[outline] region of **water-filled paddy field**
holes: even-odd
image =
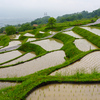
[[[100,84],[81,84],[83,85],[79,84],[52,84],[50,85],[44,86],[32,92],[26,99],[27,100],[99,100],[100,96]]]
[[[48,51],[59,49],[63,46],[63,43],[61,41],[54,39],[47,39],[45,40],[38,41],[34,42],[30,42],[38,45],[39,45],[43,48]]]
[[[43,56],[28,62],[27,62],[17,65],[6,68],[1,68],[0,71],[0,78],[15,77],[19,77],[28,75],[36,72],[43,69],[58,65],[64,62],[65,61],[64,56],[65,58],[65,54],[64,51],[54,51],[56,52],[52,52],[47,54]]]
[[[92,27],[80,27],[87,30],[99,36],[100,36],[100,29]]]
[[[8,91],[7,96],[5,90],[1,90],[0,93],[1,98],[3,96],[12,99],[13,100],[16,98],[16,100],[67,100],[99,100],[100,96],[100,81],[97,81],[96,77],[93,81],[95,82],[95,80],[99,83],[97,84],[91,84],[87,81],[86,82],[90,84],[80,84],[82,83],[72,84],[72,83],[76,82],[74,81],[70,84],[68,82],[63,83],[64,78],[67,76],[76,74],[77,72],[82,73],[90,73],[90,74],[94,71],[98,71],[99,74],[100,72],[100,52],[99,48],[95,45],[92,44],[92,43],[76,33],[72,31],[66,31],[63,36],[67,36],[70,35],[69,38],[69,42],[65,37],[57,38],[47,38],[49,39],[43,38],[38,40],[35,39],[33,34],[27,33],[23,35],[29,37],[30,36],[26,42],[30,42],[32,45],[29,46],[31,47],[25,46],[23,46],[23,49],[28,48],[26,49],[30,51],[23,51],[25,50],[19,51],[19,49],[18,49],[14,51],[5,52],[0,54],[0,63],[5,63],[1,65],[0,72],[0,88],[4,88],[7,87]],[[17,41],[11,41],[8,47],[20,44],[22,45],[21,42]],[[61,84],[54,84],[45,85],[46,82],[49,83],[49,81],[59,83]],[[18,37],[10,37],[13,39],[18,39],[19,35]],[[39,49],[38,51],[40,45],[41,51],[41,54],[36,52],[40,52]],[[31,48],[35,48],[35,47],[39,47],[35,50]],[[67,57],[67,52],[69,52],[69,57]],[[39,86],[42,82],[43,86]],[[44,32],[40,31],[42,35]],[[54,32],[50,34],[57,34]],[[18,83],[16,82],[22,82],[22,84]],[[61,38],[65,39],[64,40],[63,42]],[[51,79],[47,81],[48,77],[49,78]],[[60,81],[57,79],[61,78],[61,80]],[[32,42],[31,41],[35,40],[37,41]],[[32,44],[37,44],[33,47],[34,45]],[[74,53],[76,53],[75,56],[74,55],[73,57]],[[10,61],[8,61],[12,59],[14,60]],[[36,53],[38,54],[40,55],[36,55]],[[11,87],[10,89],[9,87],[10,85]],[[1,67],[6,66],[3,68]],[[55,78],[55,80],[52,79]],[[19,84],[19,86],[16,85]],[[32,49],[31,51],[30,48]],[[94,50],[93,52],[91,51]],[[21,62],[23,63],[18,63]],[[1,81],[3,80],[4,82]]]

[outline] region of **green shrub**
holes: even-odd
[[[8,36],[4,35],[0,36],[0,46],[5,46],[9,45],[10,39]]]
[[[41,47],[38,45],[29,43],[29,42],[22,44],[22,46],[17,49],[25,52],[32,52],[32,51],[36,53],[36,55],[39,55],[43,53],[46,53],[46,50],[45,50]]]

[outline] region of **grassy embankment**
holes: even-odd
[[[59,32],[57,36],[56,34],[54,37],[54,38],[62,40],[64,44],[65,45],[61,48],[66,52],[66,57],[67,55],[67,51],[69,52],[69,56],[67,60],[62,64],[49,68],[42,70],[30,75],[24,77],[16,78],[1,78],[0,80],[3,81],[12,81],[23,82],[21,83],[23,84],[12,87],[10,87],[0,90],[0,99],[3,100],[15,100],[13,99],[20,100],[24,100],[25,98],[29,93],[37,88],[46,84],[52,83],[56,83],[71,82],[79,83],[92,82],[100,82],[100,73],[95,72],[95,71],[91,74],[86,74],[82,73],[82,74],[77,73],[76,75],[68,76],[47,76],[54,71],[63,67],[65,67],[72,63],[73,63],[78,60],[79,60],[87,54],[91,52],[92,52],[92,50],[87,52],[81,52],[80,50],[79,54],[77,54],[78,48],[77,50],[74,44],[73,45],[74,38],[65,34],[60,33]],[[28,44],[26,43],[28,47],[28,50],[26,49],[26,45],[25,44],[19,49],[25,51],[32,51],[30,50],[33,49],[33,45],[32,47],[28,42]],[[68,42],[70,46],[70,43],[72,47],[68,46],[70,48],[67,48]],[[72,55],[72,50],[75,54],[76,55]],[[60,37],[61,35],[63,36],[59,38],[58,35],[59,35]],[[38,50],[38,48],[34,48],[36,50]],[[39,54],[38,51],[37,54]],[[74,51],[75,49],[75,53]],[[67,50],[68,49],[70,50]]]
[[[30,52],[35,52],[36,56],[37,57],[34,57],[25,61],[21,61],[17,63],[9,65],[1,66],[0,67],[1,68],[8,67],[20,64],[31,60],[35,59],[44,55],[48,52],[45,50],[40,46],[35,44],[32,44],[28,42],[23,44],[17,49],[23,51],[26,53],[22,54],[22,55],[10,60],[0,64],[1,65],[9,62],[17,59],[21,57]]]
[[[97,35],[89,31],[78,27],[74,27],[73,30],[74,32],[80,35],[95,45],[100,48],[100,36]]]
[[[9,45],[10,39],[7,35],[1,35],[0,38],[0,46],[3,46],[4,47]]]
[[[1,78],[0,80],[3,81],[12,81],[23,82],[21,83],[23,84],[12,87],[10,87],[0,90],[0,99],[3,100],[24,100],[27,95],[37,88],[46,84],[53,83],[61,83],[65,82],[68,83],[66,82],[79,83],[86,83],[91,82],[89,83],[93,82],[92,83],[100,82],[100,73],[97,73],[95,70],[92,74],[88,74],[80,73],[82,74],[76,73],[75,75],[69,76],[49,76],[49,74],[58,69],[68,66],[70,64],[74,63],[74,62],[79,60],[86,55],[91,52],[96,51],[94,50],[89,51],[85,52],[82,52],[77,49],[73,43],[73,42],[75,38],[69,36],[65,34],[60,33],[59,32],[57,36],[56,34],[53,38],[55,38],[61,40],[64,44],[64,46],[60,49],[63,50],[64,50],[66,54],[66,58],[68,55],[68,59],[66,59],[66,61],[62,64],[49,68],[42,70],[30,75],[24,77],[16,78]],[[56,37],[59,35],[61,37]],[[30,52],[30,47],[29,50]],[[68,54],[66,53],[69,52]],[[78,52],[80,53],[77,53]]]

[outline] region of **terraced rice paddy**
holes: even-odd
[[[45,32],[39,31],[39,33],[43,33]]]
[[[56,52],[49,53],[43,56],[31,61],[24,63],[14,66],[6,68],[1,68],[0,71],[0,78],[15,77],[15,76],[18,77],[25,76],[33,73],[43,69],[58,65],[64,62],[65,61],[64,56],[65,58],[65,54],[64,51],[54,51]]]
[[[76,39],[74,42],[77,48],[82,51],[87,51],[95,49],[98,49],[98,47],[97,47],[90,42],[85,39]]]
[[[0,63],[2,63],[15,58],[23,54],[23,52],[21,51],[16,50],[14,51],[1,54],[0,55]]]
[[[13,35],[8,36],[11,38],[9,39],[19,39],[20,34],[18,35],[15,34]]]
[[[34,42],[30,42],[38,45],[39,45],[43,48],[48,51],[59,49],[63,46],[63,43],[61,41],[53,39],[47,39],[45,40],[38,41]]]
[[[4,100],[25,100],[23,99],[30,100],[99,100],[100,98],[100,84],[68,84],[67,81],[70,82],[70,79],[67,80],[68,76],[76,74],[77,72],[82,73],[91,73],[95,70],[99,72],[100,72],[100,52],[99,48],[98,48],[82,37],[78,35],[72,31],[68,31],[63,35],[62,33],[60,34],[61,38],[60,38],[55,35],[56,36],[54,37],[58,39],[47,39],[44,40],[40,38],[39,41],[34,42],[30,42],[36,39],[34,38],[30,38],[26,41],[29,42],[30,40],[29,46],[23,45],[23,51],[26,47],[27,48],[26,53],[28,54],[26,54],[21,57],[7,63],[3,64],[0,69],[0,89],[4,88],[6,89],[0,90],[0,98],[2,100],[1,98],[8,98]],[[20,51],[16,50],[0,54],[0,63],[2,63],[8,61],[17,57],[23,54],[24,53]],[[29,34],[31,33],[27,33],[23,36],[31,36],[33,37],[35,35]],[[44,85],[49,83],[50,83],[51,82],[60,83],[62,84],[56,84]],[[14,41],[13,41],[9,43],[9,47],[12,42],[11,46],[15,46]],[[32,51],[30,48],[37,54],[36,56],[33,52],[32,53],[28,51]],[[98,49],[98,51],[95,51],[91,52],[92,49]],[[18,64],[18,62],[20,62],[23,61],[23,63]],[[66,40],[67,36],[68,37],[69,41]],[[75,45],[74,46],[72,41],[74,41]],[[22,82],[22,84],[18,83],[15,82]],[[70,35],[74,37],[69,37],[68,35]],[[35,51],[33,48],[37,47]],[[93,78],[94,83],[95,82],[95,78]],[[37,57],[32,60],[33,57]],[[75,83],[77,81],[73,79]],[[9,86],[13,86],[10,89]],[[50,34],[56,34],[54,33],[56,32],[52,33]],[[63,39],[62,35],[63,36],[65,37]],[[61,43],[60,39],[61,40],[63,41]],[[33,43],[31,46],[30,43]],[[6,65],[10,65],[11,66],[6,66]],[[66,83],[64,85],[63,82],[64,82]],[[15,41],[18,42],[19,45],[19,41]],[[34,44],[38,44],[36,45],[32,45]],[[39,32],[43,33],[42,31]],[[89,51],[90,52],[87,52],[85,51]],[[20,84],[17,86],[15,85]],[[4,87],[8,87],[9,88],[6,88]],[[41,49],[42,53],[40,51]],[[83,82],[82,79],[81,82]],[[84,51],[84,52],[80,52],[83,51]],[[68,52],[69,54],[66,53]],[[1,82],[4,81],[6,82]],[[12,82],[7,82],[10,81]]]
[[[30,52],[32,53],[28,53],[21,57],[8,63],[2,65],[2,66],[14,64],[22,61],[25,61],[32,58],[36,56],[34,52]]]
[[[99,100],[100,98],[100,84],[81,84],[83,85],[77,84],[50,84],[52,85],[48,85],[40,88],[34,91],[25,99],[27,100]]]
[[[49,33],[51,34],[55,34],[57,32],[50,31]]]
[[[29,33],[25,33],[27,34],[24,34],[24,36],[33,36],[34,38],[34,35]]]
[[[12,41],[8,43],[10,44],[9,45],[1,49],[4,49],[14,46],[21,44],[21,41]]]
[[[34,38],[28,38],[27,42],[33,41],[37,39]]]
[[[77,34],[72,31],[68,31],[66,32],[62,32],[64,33],[72,36],[76,38],[83,38],[81,36]]]
[[[66,66],[66,67],[52,73],[51,75],[55,75],[60,74],[65,76],[66,75],[73,75],[77,73],[77,72],[82,73],[80,72],[85,73],[92,73],[90,72],[94,71],[94,69],[98,71],[99,73],[100,71],[100,59],[99,61],[100,57],[100,51],[96,51],[94,52],[89,54],[82,58],[81,60],[74,63],[68,66]]]
[[[100,29],[95,28],[91,27],[80,27],[87,30],[99,36],[100,36]]]
[[[19,84],[20,83],[12,82],[0,82],[0,89],[5,88],[10,86],[14,86]]]

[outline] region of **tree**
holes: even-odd
[[[50,17],[48,21],[47,27],[48,26],[50,27],[48,28],[53,28],[56,23],[56,19],[52,17]]]
[[[26,24],[22,24],[20,28],[19,27],[18,31],[23,32],[21,31],[31,30],[32,28],[30,24],[28,23],[24,23]]]
[[[7,34],[7,35],[11,35],[16,33],[16,30],[14,26],[7,26],[5,29],[5,30]]]

